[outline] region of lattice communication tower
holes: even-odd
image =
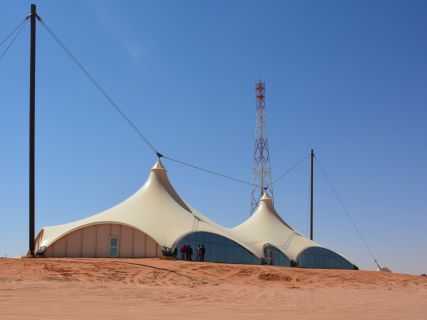
[[[251,206],[250,215],[254,212],[258,205],[259,201],[265,191],[273,200],[272,177],[271,172],[269,148],[267,135],[266,124],[265,95],[265,83],[261,81],[255,84],[256,92],[256,126],[255,141],[253,171],[253,181],[254,186],[252,190],[251,201]]]

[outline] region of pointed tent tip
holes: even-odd
[[[266,192],[265,191],[260,199],[260,205],[266,206],[267,207],[271,210],[275,212],[275,207],[274,209],[273,201],[269,194]]]
[[[280,220],[280,222],[287,226],[289,229],[294,230],[279,214],[276,210],[274,206],[273,201],[269,194],[265,191],[260,199],[260,201],[259,205],[252,216],[256,215],[261,216],[269,215],[273,215]]]
[[[264,192],[260,200],[262,201],[263,200],[271,200],[271,198],[268,194],[267,192]]]
[[[269,194],[266,192],[265,191],[260,199],[260,202],[263,202],[271,206],[271,207],[275,207],[273,205],[273,201]]]
[[[150,177],[147,181],[154,184],[157,184],[157,186],[164,189],[174,201],[184,209],[191,213],[193,213],[191,209],[179,195],[174,188],[170,182],[168,178],[167,171],[160,159],[158,159],[155,164],[151,169]]]
[[[157,160],[153,167],[152,166],[151,170],[163,170],[167,171],[166,170],[163,164],[160,159],[158,160]]]

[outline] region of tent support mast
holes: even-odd
[[[310,240],[313,240],[313,219],[314,205],[313,201],[314,189],[314,151],[312,148],[310,153],[311,163],[311,168],[310,187]]]
[[[35,74],[36,52],[36,22],[37,16],[35,4],[31,4],[31,9],[30,20],[31,24],[30,39],[30,81],[29,122],[30,120],[29,127],[29,253],[28,251],[29,256],[34,256],[35,252],[34,240],[35,236]]]

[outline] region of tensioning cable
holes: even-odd
[[[0,47],[17,31],[28,19],[28,17],[27,17],[19,23],[0,43]]]
[[[373,254],[367,242],[362,235],[362,234],[351,216],[349,211],[345,205],[342,199],[339,195],[332,182],[327,175],[325,171],[316,156],[314,158],[320,169],[320,170],[328,183],[335,196],[346,214],[348,218],[364,244],[370,255],[379,269],[381,269],[381,267],[377,260]]]
[[[162,158],[167,159],[186,166],[215,175],[237,182],[253,186],[253,184],[245,181],[216,172],[182,161],[175,159],[162,155],[146,137],[142,132],[130,119],[121,109],[88,71],[78,59],[72,53],[59,38],[47,25],[39,16],[38,19],[42,24],[48,32],[49,34],[66,53],[81,70],[86,76],[95,86],[107,100],[123,118],[133,129],[138,135],[151,149],[159,159]]]
[[[210,170],[182,161],[169,157],[162,155],[146,137],[142,132],[130,119],[121,109],[114,101],[110,96],[95,79],[77,58],[72,53],[52,30],[47,25],[44,20],[38,17],[38,19],[50,35],[81,70],[86,76],[95,86],[107,100],[123,118],[132,128],[138,135],[146,143],[159,159],[162,158],[178,163],[185,166],[189,167],[208,173],[228,179],[237,182],[253,186],[252,183],[217,172]]]
[[[152,143],[148,139],[142,132],[130,119],[125,113],[115,102],[111,97],[95,79],[77,58],[72,53],[59,38],[47,25],[44,20],[39,17],[37,17],[41,24],[46,29],[48,33],[57,43],[74,62],[94,85],[99,91],[114,108],[128,124],[137,134],[149,147],[158,157],[159,153]]]
[[[163,158],[177,163],[194,169],[202,171],[207,173],[225,178],[230,180],[233,181],[252,186],[260,187],[257,185],[249,182],[236,178],[217,172],[200,167],[186,162],[171,158],[167,156],[162,156]]]
[[[280,175],[279,177],[274,180],[273,179],[272,185],[273,185],[284,177],[291,172],[296,168],[306,159],[311,155],[309,154],[307,154],[299,160],[287,170]]]
[[[15,33],[15,34],[9,43],[4,50],[0,55],[0,62],[6,54],[17,38],[25,26],[28,19],[29,18],[25,18],[19,25],[12,30],[12,32],[7,35],[4,40],[0,43],[0,47],[7,42],[8,39]]]
[[[158,158],[163,158],[188,167],[207,173],[221,177],[229,180],[247,185],[258,187],[258,185],[214,171],[186,162],[166,156],[160,153],[142,132],[135,124],[117,104],[93,76],[89,72],[87,69],[68,48],[46,23],[41,17],[37,16],[38,21],[39,21],[53,39],[64,51],[79,68],[92,83],[121,116],[126,122],[149,147]],[[300,160],[276,179],[273,183],[277,182],[294,169],[304,160],[309,156],[307,155],[302,159]]]

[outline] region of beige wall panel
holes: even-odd
[[[111,236],[120,236],[120,225],[118,224],[113,224],[111,228]]]
[[[66,237],[64,237],[55,242],[53,250],[54,256],[55,257],[65,257],[66,255],[66,245],[67,245],[66,241]]]
[[[69,257],[81,257],[82,237],[82,229],[74,231],[67,236],[67,251],[66,256]]]
[[[45,256],[48,257],[53,257],[53,246],[50,246],[45,252]]]
[[[144,233],[130,227],[117,224],[102,224],[86,227],[71,233],[57,241],[50,247],[46,251],[45,256],[50,257],[109,257],[110,249],[110,240],[111,236],[115,236],[119,237],[119,256],[125,258],[138,257],[138,258],[162,256],[162,249],[153,239]]]
[[[111,225],[109,224],[106,224],[102,225],[98,225],[97,240],[97,247],[96,254],[97,252],[97,257],[109,257],[109,245],[110,233]]]
[[[159,257],[163,256],[162,249],[158,244],[157,246],[157,256]]]
[[[133,229],[129,227],[121,225],[121,229],[120,234],[121,234],[119,243],[120,247],[119,254],[120,252],[120,257],[129,258],[133,257],[132,256],[133,242]]]
[[[157,244],[151,237],[147,236],[146,237],[146,257],[156,257],[157,251]]]
[[[141,258],[146,256],[146,252],[145,247],[146,243],[145,238],[146,238],[145,234],[137,230],[135,230],[134,235],[134,242],[133,253],[133,257],[137,257]]]
[[[82,240],[83,241],[82,246],[82,257],[95,257],[96,255],[96,246],[97,226],[95,225],[93,226],[85,227],[82,231],[83,235]]]

